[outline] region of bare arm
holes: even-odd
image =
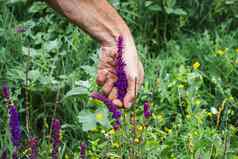
[[[125,43],[124,54],[124,58],[126,65],[126,71],[128,78],[128,88],[127,93],[123,101],[121,101],[126,108],[130,107],[135,97],[135,88],[138,89],[143,81],[144,72],[143,71],[143,67],[139,59],[133,38],[127,25],[121,17],[113,7],[105,0],[46,0],[50,6],[55,9],[62,14],[67,17],[75,24],[84,30],[94,38],[101,44],[101,49],[100,62],[98,67],[97,80],[97,84],[102,86],[103,92],[110,97],[115,96],[112,92],[116,92],[114,88],[114,83],[116,80],[115,74],[113,73],[115,68],[114,63],[115,59],[116,41],[120,34],[124,39]],[[121,105],[116,100],[116,99],[114,101],[117,105]],[[137,87],[135,85],[137,80]]]
[[[87,32],[104,46],[110,45],[115,42],[115,39],[120,35],[130,36],[130,32],[127,26],[123,20],[118,14],[114,8],[105,0],[47,0],[48,3],[55,9],[59,12],[67,17],[75,24]]]

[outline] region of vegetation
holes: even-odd
[[[121,127],[117,132],[112,127],[113,120],[106,106],[100,101],[90,98],[92,92],[99,89],[96,85],[95,80],[99,46],[96,42],[41,1],[14,0],[0,1],[0,85],[7,83],[10,89],[11,99],[16,105],[20,116],[21,132],[21,141],[18,151],[19,158],[30,158],[32,149],[28,144],[29,140],[37,144],[38,158],[51,158],[52,146],[51,135],[60,136],[60,143],[55,139],[57,143],[54,147],[59,147],[59,158],[72,159],[77,159],[86,157],[91,159],[106,158],[178,159],[238,159],[238,122],[237,118],[238,98],[238,0],[160,0],[156,1],[148,0],[111,0],[111,2],[125,19],[132,30],[145,70],[145,80],[132,109],[128,110],[122,110]],[[11,140],[11,136],[9,128],[7,102],[2,96],[0,100],[0,154],[5,148],[8,155],[16,152]],[[149,102],[151,114],[144,116],[143,106],[145,101]],[[60,133],[51,129],[52,121],[57,121],[56,127],[61,127]],[[28,115],[27,107],[29,111],[29,120]]]

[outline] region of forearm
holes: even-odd
[[[132,38],[129,30],[127,26],[123,20],[118,14],[116,10],[105,0],[46,0],[52,7],[67,17],[75,24],[87,32],[104,46],[110,45],[114,45],[117,37],[120,35],[124,36],[129,39],[128,40]]]

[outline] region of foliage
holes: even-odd
[[[227,158],[232,159],[237,157],[238,149],[237,134],[238,78],[238,32],[237,28],[238,20],[238,0],[215,0],[211,1],[195,0],[184,1],[180,0],[137,0],[126,1],[112,0],[113,5],[117,8],[128,23],[134,35],[145,69],[145,81],[132,110],[124,112],[122,127],[117,133],[111,127],[112,119],[103,103],[89,98],[90,93],[94,90],[98,89],[95,83],[95,78],[98,55],[98,46],[90,37],[71,24],[64,18],[58,15],[42,1],[10,0],[0,2],[0,85],[7,81],[11,89],[11,93],[20,113],[23,136],[26,140],[28,134],[25,125],[25,119],[26,91],[29,95],[31,134],[39,137],[39,152],[40,158],[50,157],[50,144],[49,140],[51,120],[54,115],[61,119],[62,127],[62,142],[60,152],[61,158],[79,158],[81,142],[87,144],[87,158],[125,158],[129,156],[136,158],[162,159],[181,158]],[[0,151],[5,147],[11,152],[13,148],[10,141],[7,118],[7,110],[1,97],[0,102]],[[145,120],[143,116],[143,103],[147,99],[151,104],[152,117]],[[24,141],[19,152],[22,158],[30,154]],[[18,27],[25,28],[27,32],[19,33],[15,32]]]

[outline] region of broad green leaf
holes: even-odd
[[[22,47],[22,53],[27,56],[34,57],[38,55],[37,50],[32,48]]]
[[[82,69],[91,76],[95,76],[96,72],[96,68],[93,66],[85,65],[80,67],[82,68]]]
[[[46,8],[47,8],[47,5],[45,3],[41,2],[36,2],[29,8],[28,12],[31,13],[36,13],[41,11]]]
[[[30,70],[28,73],[29,80],[30,79],[34,81],[38,80],[41,75],[42,74],[38,71],[40,70]]]
[[[110,123],[109,119],[108,118],[108,114],[109,114],[108,110],[104,107],[101,107],[97,109],[95,113],[95,115],[96,121],[105,127],[109,128],[111,126]]]
[[[80,95],[84,95],[89,93],[87,88],[83,87],[74,87],[76,88],[72,88],[69,92],[66,93],[65,97],[73,96]]]
[[[179,15],[187,15],[187,14],[183,9],[177,8],[179,9],[174,9],[173,12],[174,14]]]
[[[96,128],[96,121],[95,114],[88,111],[83,110],[83,111],[80,112],[78,116],[78,119],[81,124],[82,122],[82,127],[83,131],[87,131],[92,130]]]

